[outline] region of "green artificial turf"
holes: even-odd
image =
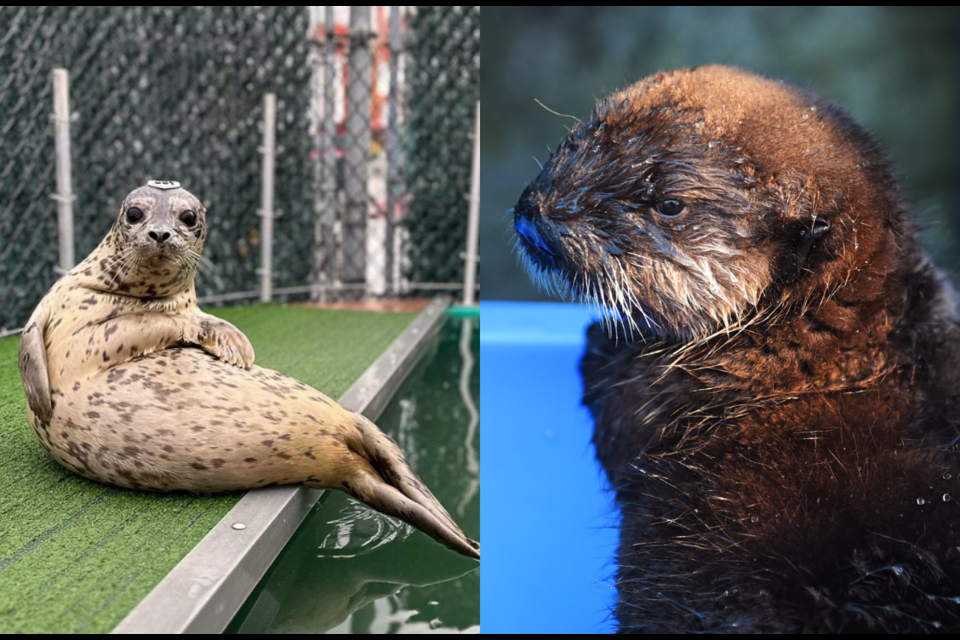
[[[27,421],[25,399],[16,362],[19,338],[0,339],[0,633],[45,633],[106,632],[112,629],[240,499],[240,494],[220,496],[150,494],[105,486],[86,480],[58,466],[38,443]],[[332,397],[339,397],[407,326],[416,314],[321,310],[273,305],[210,310],[233,323],[247,335],[256,350],[258,364],[279,370],[316,387]]]

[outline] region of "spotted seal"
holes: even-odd
[[[657,74],[606,98],[562,143],[518,201],[513,217],[520,250],[535,278],[601,305],[608,326],[591,326],[581,368],[584,402],[593,414],[595,447],[622,509],[615,614],[622,632],[960,632],[960,331],[953,288],[923,254],[893,169],[881,149],[841,108],[806,89],[728,67],[714,66]]]
[[[84,261],[61,278],[42,300],[24,328],[18,361],[29,406],[29,420],[42,444],[58,462],[86,478],[127,488],[161,491],[219,492],[289,484],[344,490],[374,508],[401,519],[462,554],[479,559],[479,545],[468,539],[408,465],[396,444],[362,416],[345,409],[320,392],[281,373],[254,365],[254,350],[245,336],[228,322],[200,311],[197,304],[193,277],[207,233],[206,210],[199,200],[176,183],[156,181],[132,191],[125,199],[110,233]]]

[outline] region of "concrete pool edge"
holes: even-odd
[[[224,630],[323,492],[303,488],[274,487],[248,492],[233,508],[119,624],[111,633],[219,633]],[[438,299],[431,302],[339,400],[344,406],[376,420],[397,389],[423,354],[442,325],[450,301]],[[242,523],[242,528],[234,528],[235,523]]]

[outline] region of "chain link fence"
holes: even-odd
[[[467,228],[467,217],[463,213],[469,188],[474,129],[474,110],[479,97],[480,47],[480,8],[476,6],[425,7],[411,19],[409,98],[410,153],[407,164],[407,185],[410,196],[409,214],[406,220],[410,243],[408,275],[413,282],[460,282],[463,278],[464,263],[462,256]]]
[[[0,335],[20,327],[59,274],[51,72],[59,66],[70,72],[75,254],[81,261],[107,233],[125,194],[150,179],[176,179],[208,205],[209,235],[197,279],[198,296],[211,302],[257,298],[262,284],[261,153],[265,93],[277,96],[272,282],[274,296],[325,299],[406,294],[461,286],[474,106],[479,94],[479,11],[478,7],[20,7],[0,6]]]

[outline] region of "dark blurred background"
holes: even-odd
[[[598,98],[658,71],[714,63],[733,65],[802,84],[841,104],[881,142],[898,168],[904,188],[924,226],[924,246],[956,281],[960,258],[960,216],[956,176],[958,161],[958,8],[817,7],[743,7],[723,8],[657,7],[484,7],[480,17],[484,52],[481,78],[482,124],[481,236],[482,258],[481,295],[485,299],[527,300],[548,299],[536,291],[511,254],[508,210],[539,171],[534,157],[543,162],[567,133],[571,120],[547,112],[535,100],[558,112],[586,118]]]

